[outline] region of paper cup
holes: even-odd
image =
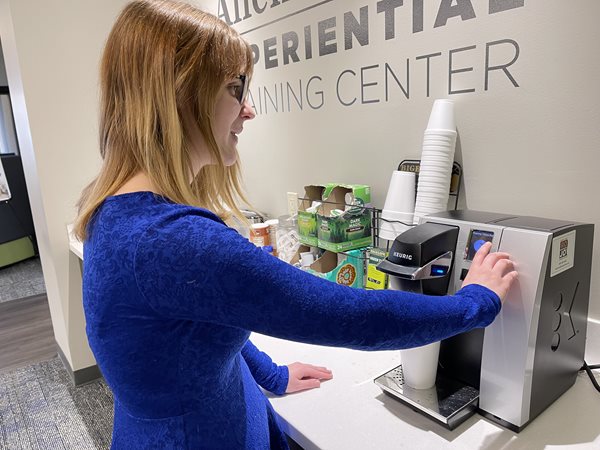
[[[454,115],[454,104],[451,100],[439,99],[434,102],[427,127],[428,130],[440,130],[455,131],[456,129]]]
[[[455,141],[455,137],[451,136],[449,136],[429,135],[425,134],[423,140],[423,144],[445,145],[451,146],[454,145]]]
[[[412,224],[414,219],[413,212],[407,213],[398,212],[387,210],[383,210],[379,224],[379,237],[386,240],[391,241],[395,240],[396,237],[411,228],[410,224]]]
[[[450,183],[450,175],[447,171],[442,171],[438,172],[431,170],[421,176],[419,180],[419,185],[423,186],[425,185],[421,183],[431,183],[437,186],[442,187],[446,187],[449,191]]]
[[[420,203],[415,209],[414,218],[418,220],[418,216],[428,215],[434,213],[441,212],[439,211],[444,211],[448,208],[440,204],[433,204],[429,205],[424,203]]]
[[[427,128],[424,132],[424,136],[431,137],[450,138],[454,138],[458,135],[455,129],[450,130],[444,129],[439,129]]]
[[[436,381],[440,343],[439,341],[431,344],[411,349],[401,350],[400,352],[404,382],[409,386],[415,389],[428,389],[434,386]]]
[[[419,203],[414,211],[422,213],[426,212],[428,213],[435,212],[446,209],[446,203],[441,200],[432,200],[423,199]]]
[[[420,170],[424,170],[425,171],[429,169],[441,169],[445,171],[451,171],[452,167],[449,160],[445,161],[432,158],[428,158],[426,159],[422,159],[420,166]]]
[[[416,175],[414,172],[402,171],[393,171],[387,193],[386,199],[384,205],[384,210],[405,213],[412,213],[414,209]]]
[[[439,199],[441,199],[448,196],[449,195],[449,191],[443,187],[435,187],[422,186],[420,189],[419,196],[421,199],[425,196],[434,196]]]
[[[422,149],[422,155],[421,160],[427,156],[435,156],[442,157],[450,159],[453,159],[454,155],[454,151],[450,147],[434,146],[426,146],[424,145]]]
[[[431,203],[425,202],[420,202],[416,208],[414,215],[421,214],[428,214],[435,213],[441,211],[445,211],[448,207],[440,202]]]
[[[418,194],[417,199],[415,204],[423,200],[431,202],[433,201],[446,202],[449,195],[448,189],[434,191],[433,189],[429,188],[421,188]]]

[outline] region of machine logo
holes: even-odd
[[[412,261],[413,256],[411,255],[397,252],[393,252],[394,256],[399,257],[397,258],[405,259],[411,261]]]
[[[563,239],[565,240],[561,240],[559,246],[559,258],[564,258],[568,256],[568,239]]]

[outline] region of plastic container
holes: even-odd
[[[278,255],[277,244],[277,232],[279,225],[279,219],[271,219],[264,222],[268,225],[269,241],[270,246],[272,246],[272,253],[275,257]]]
[[[268,231],[269,226],[265,223],[256,223],[251,225],[249,232],[249,240],[257,246],[262,247],[270,245],[269,236],[269,229]]]

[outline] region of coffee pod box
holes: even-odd
[[[377,248],[371,248],[368,252],[368,262],[366,274],[365,287],[366,289],[381,290],[386,289],[388,285],[388,275],[385,273],[378,270],[377,265],[386,258],[387,254],[385,250]]]
[[[309,268],[308,272],[336,283],[355,288],[364,288],[365,250],[352,250],[343,254],[344,258],[339,258],[337,253],[329,251],[325,251]]]
[[[365,247],[371,245],[371,210],[367,208],[371,206],[370,186],[364,185],[355,185],[329,184],[323,192],[323,203],[317,213],[317,225],[318,247],[335,252],[340,252]]]
[[[305,192],[304,198],[299,202],[298,209],[298,229],[299,241],[303,244],[316,247],[318,245],[317,226],[317,213],[311,209],[313,202],[321,202],[324,192],[328,185],[309,185],[304,187]]]

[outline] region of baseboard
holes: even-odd
[[[73,370],[66,357],[57,342],[57,350],[58,354],[74,385],[75,386],[80,386],[96,380],[102,378],[102,375],[97,365],[95,365],[74,371]]]

